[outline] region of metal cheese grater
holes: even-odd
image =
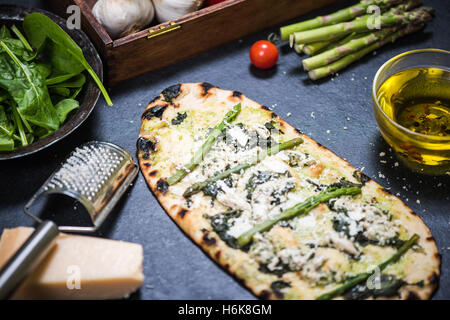
[[[40,224],[21,248],[8,262],[0,272],[0,299],[6,299],[25,277],[36,263],[45,256],[54,240],[60,231],[69,232],[92,232],[97,230],[101,225],[138,173],[138,169],[129,152],[111,143],[91,141],[75,149],[70,155],[39,189],[25,206],[23,211]],[[87,209],[93,226],[57,226],[54,222],[47,220],[42,220],[29,211],[38,198],[52,194],[64,194],[78,201]]]

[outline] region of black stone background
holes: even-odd
[[[373,116],[370,89],[375,72],[389,58],[406,51],[421,48],[433,48],[450,49],[450,2],[437,0],[425,0],[426,4],[436,8],[436,17],[422,33],[411,35],[385,47],[348,68],[337,77],[313,83],[301,69],[301,58],[285,46],[280,46],[280,58],[276,68],[266,71],[257,70],[250,66],[247,52],[254,41],[264,39],[277,28],[268,29],[173,65],[126,82],[111,90],[114,107],[108,107],[102,97],[89,119],[69,137],[39,153],[22,159],[0,162],[0,229],[33,225],[32,221],[22,213],[26,202],[57,166],[76,146],[93,139],[117,143],[135,154],[135,145],[140,125],[140,117],[147,103],[163,89],[178,82],[208,82],[225,89],[237,90],[260,103],[273,107],[277,114],[357,167],[396,194],[424,219],[436,239],[442,258],[442,272],[440,287],[434,296],[435,299],[450,299],[450,190],[450,176],[431,177],[419,175],[402,166],[394,167],[395,157],[381,136]],[[144,266],[145,282],[140,291],[132,295],[131,299],[255,299],[253,295],[206,256],[176,225],[165,213],[148,189],[143,177],[139,176],[97,235],[103,237],[141,243],[144,249]],[[332,12],[346,5],[340,4],[316,11],[298,18],[305,19]],[[0,3],[12,3],[49,9],[45,1],[0,1]],[[387,156],[380,158],[380,152],[385,152]]]

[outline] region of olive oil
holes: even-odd
[[[414,132],[427,135],[446,137],[450,137],[450,71],[437,68],[413,68],[402,71],[391,76],[382,84],[377,93],[377,97],[381,107],[386,114],[394,121],[404,127]]]
[[[383,82],[375,94],[379,106],[387,117],[381,114],[375,113],[381,132],[388,143],[396,152],[399,158],[406,165],[416,171],[429,174],[442,174],[450,171],[450,69],[438,67],[422,67],[407,69],[392,75]]]

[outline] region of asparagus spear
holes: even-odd
[[[303,44],[303,51],[306,54],[311,56],[319,52],[323,49],[335,42],[340,40],[344,37],[338,37],[338,38],[328,41],[321,41],[308,44]],[[291,37],[292,40],[295,38]],[[298,44],[293,44],[296,45]]]
[[[357,37],[355,32],[345,37],[339,37],[330,41],[322,41],[311,43],[312,44],[303,45],[302,51],[309,55],[313,55],[338,46],[343,44]],[[407,0],[406,2],[402,3],[397,6],[390,9],[389,13],[395,14],[399,14],[405,11],[408,11],[418,6],[422,3],[422,0]],[[368,13],[367,15],[356,17],[354,21],[362,20],[363,19],[366,21],[374,15]],[[295,45],[294,37],[290,37],[290,43],[291,47]]]
[[[360,59],[367,54],[381,47],[390,42],[394,42],[399,38],[422,29],[424,26],[423,22],[422,24],[410,24],[394,33],[386,38],[378,41],[358,51],[348,55],[328,65],[309,71],[308,75],[312,80],[316,80],[334,74],[339,71],[343,69],[354,62]]]
[[[323,52],[319,54],[309,58],[303,60],[302,62],[304,70],[312,70],[329,64],[351,53],[359,50],[375,42],[385,38],[399,29],[399,27],[392,27],[373,32],[366,36],[351,40],[343,45],[337,47]]]
[[[334,298],[343,294],[350,289],[360,283],[366,280],[378,270],[374,269],[368,272],[363,273],[348,281],[339,287],[327,293],[321,295],[315,300],[329,300]],[[417,242],[420,237],[415,233],[395,254],[388,259],[382,263],[378,265],[378,269],[381,272],[390,264],[397,262],[403,254],[413,246]]]
[[[335,39],[336,37],[343,36],[356,32],[363,32],[370,31],[366,18],[352,21],[305,31],[301,32],[297,32],[291,35],[294,39],[294,43],[302,43],[307,44],[320,41],[327,41]],[[427,18],[423,18],[429,16],[433,9],[428,7],[422,7],[409,12],[395,13],[390,12],[379,16],[381,27],[388,27],[398,25],[404,25],[410,23],[421,23],[415,21],[420,21]]]
[[[288,40],[290,35],[295,32],[309,30],[341,22],[350,20],[358,16],[365,14],[368,7],[372,5],[376,5],[382,8],[386,8],[391,7],[398,4],[402,2],[402,0],[363,0],[357,4],[335,12],[329,15],[325,16],[319,16],[313,19],[308,20],[297,23],[280,28],[281,37],[283,41]]]
[[[408,0],[405,2],[400,4],[395,7],[394,7],[389,10],[391,13],[398,14],[405,11],[409,11],[421,5],[424,2],[421,0]]]
[[[317,53],[321,53],[328,50],[333,49],[337,47],[345,44],[350,41],[354,39],[357,39],[368,35],[372,32],[367,32],[363,33],[353,33],[346,36],[340,40],[335,42],[330,43],[329,45],[322,49],[316,52]]]
[[[298,53],[300,54],[303,50],[304,46],[304,44],[298,44],[294,46],[294,50]]]
[[[241,102],[232,108],[229,112],[227,112],[224,118],[212,131],[206,140],[201,147],[194,155],[190,162],[183,167],[183,168],[179,170],[172,176],[167,179],[167,184],[171,185],[175,184],[185,177],[188,173],[197,167],[197,166],[202,160],[204,156],[210,149],[212,145],[215,140],[222,132],[227,125],[235,119],[241,109]]]
[[[303,44],[302,51],[311,56],[339,46],[344,44],[352,40],[369,34],[371,32],[364,33],[361,35],[355,32],[344,37],[339,37],[336,39],[329,41],[325,41],[315,42],[307,45]],[[408,0],[404,3],[402,3],[395,7],[390,9],[389,13],[395,14],[399,14],[405,11],[408,11],[418,6],[422,3],[422,0]],[[368,15],[360,16],[354,19],[356,21],[364,19],[367,21],[373,15],[369,14]],[[290,37],[290,42],[292,42],[291,46],[294,45],[294,37]]]
[[[273,218],[264,221],[241,235],[237,239],[237,245],[241,248],[251,242],[255,233],[262,232],[269,230],[272,226],[281,221],[290,219],[300,215],[306,214],[321,203],[322,203],[334,198],[346,195],[355,195],[361,193],[361,189],[357,187],[350,187],[348,188],[331,188],[307,199],[303,202],[299,203],[292,207],[285,210]]]
[[[209,184],[223,179],[229,176],[233,173],[239,172],[252,166],[262,160],[266,157],[277,153],[280,151],[291,148],[300,144],[303,143],[303,139],[299,138],[297,138],[281,143],[270,148],[262,152],[248,162],[240,164],[222,172],[211,178],[205,180],[201,182],[196,183],[190,187],[184,192],[183,196],[186,198],[195,194],[199,192]]]

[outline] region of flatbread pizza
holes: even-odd
[[[440,256],[431,233],[419,216],[392,194],[339,157],[290,125],[266,107],[247,98],[239,92],[220,89],[207,83],[182,83],[167,88],[147,106],[142,116],[142,124],[137,144],[138,156],[141,170],[151,190],[167,213],[189,237],[215,261],[239,280],[257,296],[266,299],[429,299],[438,285],[440,273]]]

